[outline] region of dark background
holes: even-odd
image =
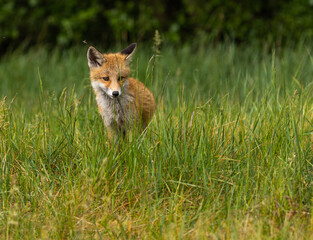
[[[113,0],[92,0],[88,1],[66,0],[59,1],[45,0],[0,0],[0,52],[4,53],[19,48],[24,49],[44,45],[50,47],[69,47],[81,44],[85,40],[90,44],[105,44],[106,46],[123,45],[136,41],[144,42],[153,38],[155,30],[158,29],[164,41],[173,44],[196,43],[202,40],[216,42],[231,41],[240,44],[248,44],[252,43],[277,45],[281,46],[289,42],[296,42],[303,39],[311,41],[313,37],[313,0],[245,0],[241,1],[235,0],[178,0],[172,1],[160,0],[156,1],[140,0],[133,1]]]

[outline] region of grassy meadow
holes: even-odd
[[[313,48],[303,43],[297,45],[278,49],[259,48],[250,46],[237,46],[230,44],[175,47],[164,46],[158,56],[154,56],[151,46],[138,46],[132,64],[132,76],[138,78],[151,89],[157,99],[157,110],[155,116],[146,131],[129,142],[110,144],[95,102],[95,98],[90,85],[86,55],[87,47],[77,47],[70,50],[55,50],[37,49],[22,54],[17,51],[0,58],[0,239],[307,239],[312,238],[313,222],[312,212],[313,198]],[[115,52],[123,48],[108,49]],[[97,47],[105,53],[105,48]]]

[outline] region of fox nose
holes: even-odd
[[[115,97],[119,96],[119,91],[113,91],[112,93],[113,97]]]

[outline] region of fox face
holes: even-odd
[[[128,84],[128,78],[130,74],[130,66],[131,59],[136,47],[135,42],[120,52],[112,54],[103,54],[101,53],[93,47],[89,47],[87,54],[88,64],[90,71],[90,77],[92,86],[94,90],[105,94],[112,99],[121,97],[123,93]]]

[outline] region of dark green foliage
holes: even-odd
[[[91,44],[105,43],[106,47],[121,43],[125,44],[126,42],[151,40],[155,30],[159,30],[167,41],[178,43],[189,41],[194,42],[204,38],[216,41],[229,40],[248,43],[256,40],[278,45],[283,44],[287,40],[297,41],[302,38],[313,38],[313,0],[281,0],[273,1],[267,0],[245,1],[227,0],[229,1],[215,0],[208,1],[200,0],[154,1],[140,0],[127,2],[120,0],[112,1],[104,0],[78,1],[71,0],[63,1],[31,0],[0,0],[0,49],[3,53],[9,47],[15,47],[20,45],[27,46],[42,44],[67,46],[80,44],[85,40]]]

